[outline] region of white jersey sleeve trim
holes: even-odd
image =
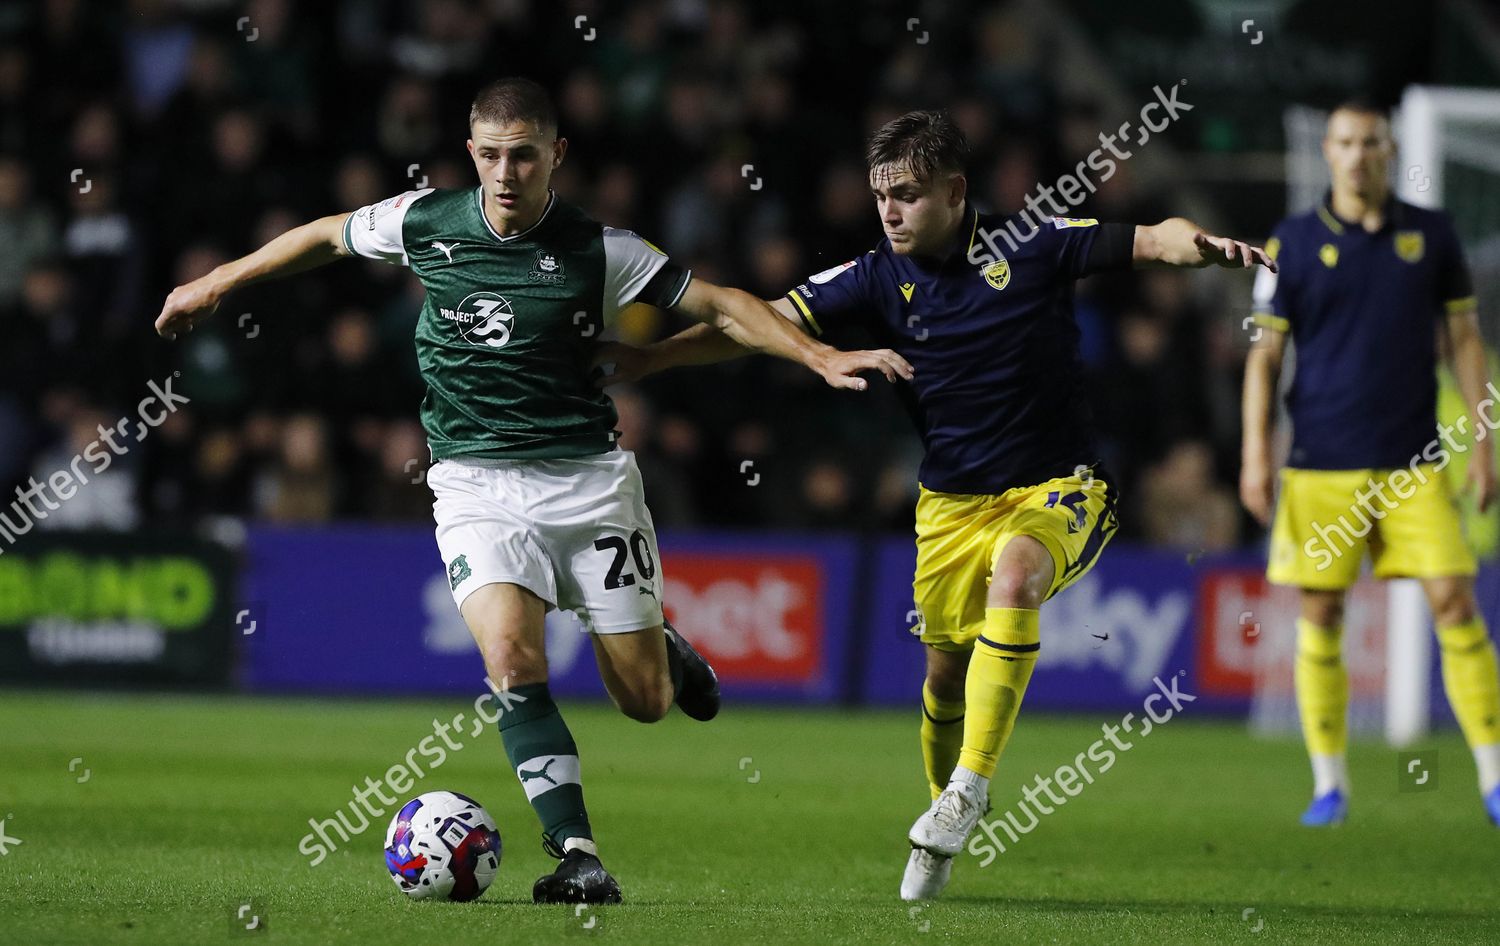
[[[382,261],[408,265],[402,234],[404,217],[416,201],[433,192],[433,187],[404,193],[356,210],[347,217],[343,229],[344,244],[351,254]]]
[[[621,311],[632,302],[652,278],[668,261],[667,255],[633,231],[605,226],[603,230],[604,249],[606,266],[603,311],[605,326],[613,325]]]
[[[1265,267],[1258,267],[1252,289],[1252,306],[1254,312],[1273,312],[1272,304],[1276,293],[1278,281],[1278,274]]]

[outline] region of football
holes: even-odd
[[[422,794],[406,803],[395,815],[386,833],[385,860],[392,880],[403,893],[414,899],[443,899],[462,902],[478,898],[489,886],[498,872],[502,845],[494,819],[478,802],[460,793],[436,791]]]

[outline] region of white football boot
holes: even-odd
[[[903,901],[911,901],[935,899],[941,894],[950,879],[954,858],[935,855],[921,848],[913,848],[901,883],[900,896]]]
[[[974,828],[985,809],[985,800],[978,788],[954,779],[910,829],[908,837],[912,846],[949,859],[960,853],[967,838]]]

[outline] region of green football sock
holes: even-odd
[[[561,849],[572,838],[593,840],[584,802],[577,748],[545,682],[516,686],[509,689],[508,708],[503,708],[498,725],[507,757],[541,823],[544,834]]]

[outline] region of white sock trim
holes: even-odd
[[[971,788],[981,798],[986,797],[990,779],[974,772],[961,765],[955,767],[948,784],[952,786],[956,784]]]
[[[1336,789],[1341,790],[1345,795],[1349,795],[1350,787],[1346,759],[1344,755],[1314,755],[1310,756],[1314,779],[1314,797],[1320,797]]]
[[[1500,743],[1473,747],[1472,751],[1476,764],[1481,794],[1486,796],[1500,784]]]
[[[573,850],[581,850],[585,853],[598,857],[598,850],[594,841],[589,839],[576,837],[567,839],[563,845],[564,852],[569,852]]]

